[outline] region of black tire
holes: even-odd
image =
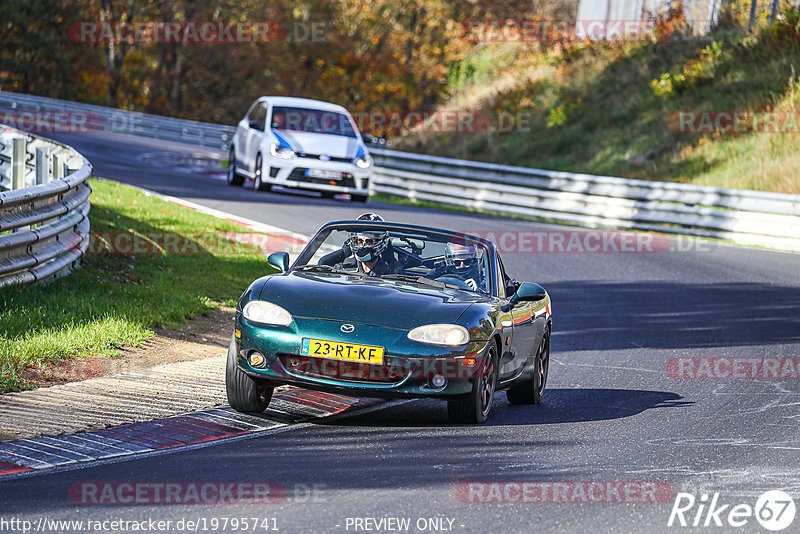
[[[351,195],[351,201],[353,202],[366,203],[368,198],[368,195],[357,195],[353,194],[355,195]]]
[[[270,402],[274,389],[270,382],[256,380],[245,374],[238,366],[236,360],[236,349],[235,342],[232,338],[229,349],[226,368],[226,390],[228,402],[233,409],[239,412],[262,413],[266,410]]]
[[[227,181],[229,185],[234,186],[242,186],[244,182],[244,177],[237,172],[237,165],[234,146],[231,146],[229,153],[229,164],[227,174]]]
[[[533,377],[529,380],[511,388],[506,392],[507,398],[511,404],[537,404],[541,402],[544,393],[549,372],[549,355],[550,351],[549,330],[546,330],[536,351],[534,362],[534,366],[535,372]]]
[[[256,157],[254,184],[253,186],[256,191],[271,191],[271,184],[265,184],[262,180],[262,175],[263,171],[262,164],[262,157],[260,153]]]
[[[467,398],[448,401],[448,414],[451,421],[455,423],[472,424],[479,424],[486,421],[492,406],[492,401],[497,382],[498,368],[497,348],[495,342],[490,340],[483,366],[472,381],[473,385],[472,391]]]

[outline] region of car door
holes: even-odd
[[[530,361],[534,350],[538,345],[537,341],[541,334],[539,326],[536,321],[536,310],[539,303],[531,302],[518,302],[511,311],[512,317],[512,327],[513,335],[511,344],[514,357],[508,362],[505,374],[507,378],[514,378],[523,372],[525,364]],[[506,272],[502,260],[498,253],[498,278],[508,298],[512,298],[515,288],[513,282]]]
[[[261,137],[263,136],[267,115],[267,106],[266,102],[257,102],[249,114],[245,128],[245,139],[243,149],[243,165],[249,172],[254,173],[256,157],[259,148]]]
[[[516,330],[514,326],[514,316],[513,309],[507,309],[502,307],[498,319],[502,328],[500,357],[498,378],[500,382],[507,381],[514,378],[519,358],[515,340]],[[511,295],[508,295],[504,286],[504,271],[498,255],[495,261],[495,270],[497,274],[498,286],[498,294],[502,302],[507,303]]]
[[[247,161],[246,149],[249,127],[250,117],[259,102],[255,101],[250,107],[242,119],[238,122],[236,132],[234,136],[233,143],[236,149],[236,157],[238,161],[238,166],[240,170],[247,170],[248,166]]]

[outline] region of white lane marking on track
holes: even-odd
[[[303,234],[296,233],[286,229],[260,222],[223,211],[198,204],[184,199],[163,194],[138,186],[124,184],[145,193],[145,195],[154,197],[189,208],[202,213],[218,218],[228,220],[232,220],[252,229],[265,233],[275,233],[291,237],[305,242],[309,241],[310,237]]]
[[[616,366],[603,365],[587,364],[577,363],[573,362],[567,363],[551,358],[551,361],[565,367],[575,366],[578,367],[601,368],[606,369],[627,370],[640,372],[661,373],[661,370],[647,369],[630,367]]]

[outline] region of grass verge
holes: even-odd
[[[702,38],[679,34],[652,41],[609,43],[576,43],[544,52],[523,43],[488,43],[476,48],[464,64],[477,74],[452,87],[452,97],[441,109],[478,112],[492,118],[492,126],[484,131],[458,131],[408,134],[395,143],[397,149],[473,160],[613,176],[800,194],[800,158],[797,151],[797,136],[800,131],[800,10],[791,8],[783,12],[776,23],[752,34],[742,27],[725,26]],[[745,118],[740,128],[728,127],[725,118],[736,113]]]
[[[209,248],[212,243],[231,243],[217,238],[218,232],[242,232],[240,226],[163,201],[126,186],[109,181],[93,180],[92,209],[90,216],[94,240],[82,267],[68,276],[47,284],[0,288],[0,392],[33,387],[24,377],[26,367],[52,364],[66,359],[100,355],[113,357],[119,347],[139,344],[154,335],[151,329],[163,325],[174,326],[224,304],[232,306],[251,281],[274,270],[266,263],[266,256],[253,246],[241,244]],[[144,247],[153,252],[108,254],[109,241],[120,235],[124,236],[122,243],[129,243],[134,236],[141,242],[157,242],[166,236],[181,245],[170,248]]]

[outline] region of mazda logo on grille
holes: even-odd
[[[340,328],[341,331],[345,333],[351,333],[353,332],[355,327],[351,324],[343,324]]]
[[[321,154],[318,158],[322,161],[328,161],[332,158],[327,154]]]

